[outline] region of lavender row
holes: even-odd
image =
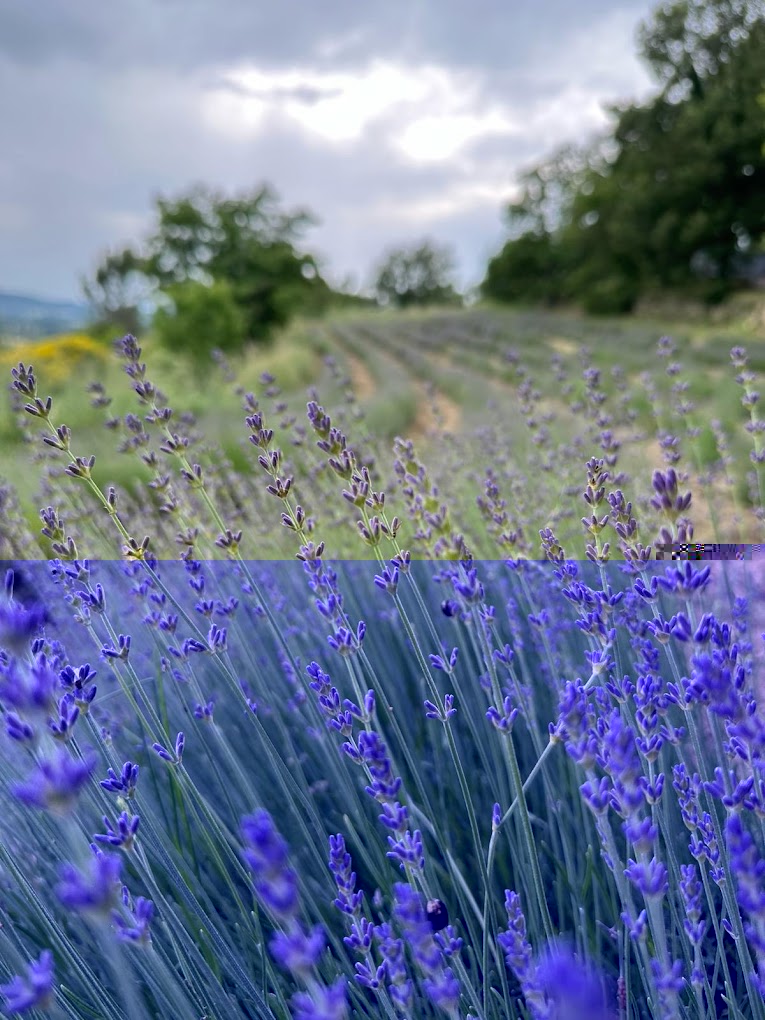
[[[379,374],[396,365],[395,391],[368,405],[374,420],[370,428],[341,356],[325,358],[332,389],[344,395],[332,415],[332,426],[369,474],[371,487],[386,494],[402,520],[401,544],[417,559],[433,554],[427,531],[439,531],[445,511],[475,557],[491,558],[506,552],[496,541],[501,502],[510,507],[515,556],[544,556],[538,533],[552,527],[568,557],[586,556],[587,537],[582,541],[581,502],[585,463],[593,457],[604,460],[611,490],[628,507],[644,548],[696,539],[715,543],[760,541],[763,537],[763,447],[756,376],[742,347],[732,348],[729,381],[737,406],[725,422],[712,417],[690,394],[701,380],[697,373],[690,384],[676,344],[664,337],[658,343],[654,372],[643,372],[637,385],[617,364],[605,372],[591,350],[580,346],[578,372],[568,358],[553,352],[543,371],[525,366],[526,355],[490,336],[498,349],[485,359],[485,378],[467,368],[466,358],[481,361],[481,345],[461,344],[449,331],[396,334],[376,326],[335,328],[335,345],[361,362],[365,344],[375,349],[365,360]],[[236,384],[236,373],[220,359],[216,416],[233,420],[240,447],[224,454],[188,412],[170,406],[159,385],[152,380],[136,341],[116,344],[133,391],[134,412],[111,414],[113,398],[100,382],[90,386],[90,401],[106,435],[112,433],[130,483],[120,486],[110,479],[115,461],[102,464],[87,447],[90,434],[74,435],[37,391],[35,372],[23,364],[14,369],[13,400],[28,432],[29,458],[40,465],[43,533],[32,526],[9,482],[0,484],[0,505],[6,525],[0,530],[0,556],[23,558],[62,554],[62,528],[82,556],[118,556],[126,533],[144,532],[156,557],[173,558],[190,549],[204,558],[227,556],[220,536],[241,534],[242,555],[260,558],[290,557],[295,546],[282,527],[278,492],[257,459],[265,455],[291,483],[291,497],[303,508],[308,528],[318,528],[330,556],[356,557],[366,552],[355,537],[358,518],[353,500],[343,499],[336,480],[349,481],[352,470],[337,469],[317,446],[310,408],[321,404],[318,390],[309,390],[308,415],[266,374],[256,394]],[[259,413],[271,435],[268,445],[253,451],[247,420]],[[655,472],[672,476],[677,490],[672,506],[656,499]],[[387,412],[405,421],[393,448],[384,430]],[[458,371],[462,403],[454,404],[445,392]],[[625,558],[622,540],[611,534],[610,558]],[[608,509],[607,530],[617,528],[617,511]],[[439,361],[457,359],[449,367],[433,368],[436,353]],[[93,485],[114,500],[113,507],[95,494]],[[434,392],[428,374],[443,383]],[[427,464],[427,484],[418,471]]]
[[[726,602],[725,584],[742,593],[753,581],[750,564],[683,565],[575,563],[559,556],[549,535],[547,561],[417,563],[400,554],[381,568],[368,562],[332,564],[304,545],[302,563],[108,561],[60,560],[9,568],[0,610],[3,806],[0,825],[3,994],[8,1012],[49,1011],[53,1016],[464,1017],[762,1017],[765,974],[763,723],[757,700],[759,657],[745,594]]]

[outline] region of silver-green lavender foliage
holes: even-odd
[[[132,564],[78,561],[16,564],[0,609],[3,801],[0,829],[2,988],[8,1012],[75,1017],[483,1017],[762,1017],[765,974],[762,751],[765,729],[757,705],[758,636],[748,631],[746,599],[712,602],[712,580],[742,591],[752,582],[752,563],[620,567],[565,561],[387,565],[394,594],[373,564],[160,562],[148,558]]]

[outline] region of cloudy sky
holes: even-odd
[[[636,26],[654,4],[645,0],[427,0],[217,0],[0,0],[0,290],[64,299],[80,297],[79,281],[110,247],[137,242],[151,226],[154,196],[174,196],[201,181],[234,193],[270,181],[287,209],[306,206],[322,221],[306,235],[305,246],[321,255],[326,276],[337,284],[350,274],[356,286],[368,285],[375,263],[387,247],[427,237],[455,246],[461,284],[472,285],[503,238],[502,207],[513,195],[514,174],[562,142],[582,140],[606,123],[604,103],[647,95],[652,85],[635,54]]]

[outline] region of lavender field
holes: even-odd
[[[176,558],[178,531],[198,530],[193,545],[204,558],[223,556],[217,537],[226,529],[243,532],[242,555],[256,559],[292,557],[295,547],[265,486],[246,420],[256,406],[274,432],[272,448],[281,450],[277,473],[294,477],[290,499],[304,508],[308,533],[316,522],[329,557],[357,558],[369,555],[369,547],[358,540],[356,507],[339,496],[338,475],[326,462],[340,450],[319,450],[305,407],[309,400],[324,406],[359,461],[395,503],[393,514],[411,522],[401,539],[415,557],[437,555],[459,534],[474,557],[540,556],[538,531],[551,526],[568,556],[584,557],[581,494],[590,457],[604,458],[611,486],[633,504],[643,546],[684,536],[710,542],[762,542],[763,429],[758,416],[757,374],[765,367],[761,308],[726,326],[680,326],[670,335],[649,321],[471,309],[467,311],[350,315],[297,325],[268,353],[210,365],[201,386],[181,360],[158,348],[151,336],[141,341],[151,390],[142,398],[133,389],[141,380],[129,362],[102,346],[98,358],[68,355],[51,364],[47,343],[39,387],[54,398],[53,424],[71,428],[71,452],[41,442],[41,421],[24,412],[26,397],[15,388],[0,409],[0,506],[8,523],[0,533],[0,556],[30,558],[53,555],[51,541],[40,533],[39,508],[55,503],[83,557],[118,557],[125,536],[105,515],[95,515],[91,483],[76,485],[66,475],[69,456],[96,457],[92,477],[104,494],[114,485],[119,499],[118,519],[138,542],[150,533],[154,556]],[[665,512],[652,488],[652,471],[673,469],[691,504]],[[9,372],[28,356],[24,344],[0,349],[0,364]],[[204,486],[186,478],[195,463],[203,470]],[[418,476],[417,491],[407,495],[406,471]],[[624,558],[617,541],[612,541],[611,557]],[[440,518],[424,523],[422,511]]]
[[[723,329],[669,336],[645,324],[475,310],[421,315],[342,317],[304,326],[288,340],[295,355],[280,368],[218,358],[201,390],[148,342],[125,335],[99,367],[83,360],[51,384],[28,360],[9,363],[0,490],[0,743],[0,988],[6,1013],[61,1018],[420,1018],[592,1020],[765,1019],[765,723],[763,719],[763,431],[756,380],[765,358],[756,325],[746,345]]]

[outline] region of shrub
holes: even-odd
[[[199,373],[210,367],[212,352],[216,349],[229,353],[241,351],[246,341],[244,319],[234,299],[231,285],[224,281],[218,281],[208,285],[198,282],[188,282],[168,289],[167,294],[173,307],[160,307],[155,314],[154,326],[158,339],[167,349],[180,356],[189,358]]]

